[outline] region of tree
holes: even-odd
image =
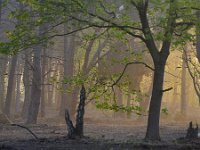
[[[34,49],[33,64],[33,75],[32,80],[31,93],[31,97],[28,111],[27,122],[25,123],[34,124],[37,122],[37,118],[39,110],[41,94],[41,58],[42,46],[40,45]]]
[[[189,2],[185,0],[181,1],[171,0],[167,1],[143,0],[144,1],[139,0],[121,1],[122,6],[128,8],[120,12],[118,11],[119,9],[115,3],[113,4],[109,1],[99,1],[93,2],[96,9],[91,9],[88,5],[88,0],[82,1],[75,0],[69,1],[57,1],[57,2],[50,0],[42,5],[38,2],[32,3],[32,1],[28,2],[21,0],[36,11],[44,13],[47,10],[49,15],[39,19],[36,25],[39,26],[45,22],[53,23],[52,28],[60,24],[62,24],[72,20],[83,23],[80,27],[66,33],[62,34],[53,33],[47,37],[45,35],[41,37],[37,37],[37,35],[29,35],[27,39],[29,42],[25,44],[21,42],[18,33],[11,34],[11,43],[0,43],[3,51],[11,50],[16,51],[20,49],[22,44],[25,48],[37,43],[45,42],[50,38],[57,36],[65,36],[81,30],[88,29],[92,27],[110,29],[109,32],[117,36],[120,40],[127,36],[139,39],[139,41],[144,43],[153,60],[154,68],[150,67],[146,63],[141,63],[154,70],[153,86],[149,109],[148,123],[147,127],[146,140],[160,140],[159,127],[159,120],[163,93],[171,89],[163,89],[164,72],[167,59],[170,53],[170,49],[172,44],[176,46],[185,43],[186,40],[191,40],[193,35],[186,31],[195,24],[195,18],[193,6],[199,10],[199,5],[197,5],[197,1],[193,0],[193,3]],[[132,20],[130,16],[126,12],[131,9],[135,9],[138,15],[139,21]],[[26,34],[30,29],[26,30],[25,26],[16,28],[17,30],[22,29]],[[127,63],[125,70],[128,64],[133,64],[137,62]],[[31,25],[31,30],[36,27]],[[57,16],[59,19],[54,20]],[[13,49],[13,43],[15,46]]]
[[[75,35],[72,35],[68,37],[66,36],[64,36],[64,78],[71,79],[73,75],[74,61],[74,53],[75,39]],[[66,105],[70,113],[74,115],[76,106],[73,106],[72,94],[68,92],[64,92],[62,97],[61,106],[60,115],[63,116],[66,108]],[[65,23],[64,28],[64,33],[65,33],[69,32],[69,28]],[[66,90],[69,90],[71,87],[68,85],[64,85],[64,87],[62,87]]]
[[[15,77],[15,73],[17,61],[17,56],[13,56],[11,60],[9,75],[8,82],[7,91],[5,103],[3,111],[3,113],[10,117],[11,107],[11,103],[13,94],[12,94],[15,89],[13,87],[15,80],[14,75]]]
[[[134,37],[138,38],[143,41],[147,48],[153,60],[154,66],[154,74],[152,94],[150,103],[148,121],[146,136],[146,140],[160,140],[159,129],[159,122],[161,103],[163,93],[170,89],[163,89],[164,72],[167,59],[170,53],[170,48],[172,44],[172,40],[174,36],[174,33],[176,33],[179,26],[184,28],[178,31],[182,33],[188,28],[188,24],[184,22],[187,18],[182,22],[177,22],[177,19],[183,17],[179,14],[188,12],[186,11],[181,12],[178,10],[182,10],[183,5],[187,7],[187,2],[183,2],[179,3],[177,1],[173,0],[164,3],[164,8],[159,6],[163,2],[157,2],[153,3],[153,7],[160,10],[162,14],[160,19],[165,19],[164,23],[160,22],[162,29],[153,30],[151,26],[150,17],[148,15],[149,11],[148,10],[149,4],[149,0],[141,1],[136,1],[132,0],[131,3],[136,9],[139,15],[140,20],[141,28],[137,26],[132,26],[128,24],[121,23],[121,21],[117,22],[116,16],[112,11],[108,11],[104,4],[102,7],[104,15],[110,15],[109,19],[108,19],[99,13],[93,13],[89,12],[88,14],[101,21],[107,23],[107,25],[103,25],[99,23],[92,22],[92,24],[90,20],[85,20],[71,16],[79,21],[87,22],[89,25],[103,28],[107,28],[111,27],[116,28]],[[156,43],[157,39],[162,44],[161,49]],[[182,43],[179,40],[178,43]],[[157,32],[157,37],[155,36]],[[163,14],[163,10],[165,10]]]
[[[6,70],[7,62],[7,56],[3,55],[0,55],[0,71],[1,69],[0,73],[0,77],[1,75],[0,80],[0,103],[1,107],[0,105],[0,110],[3,111],[4,103],[5,99],[4,101],[5,93],[5,79],[4,75],[5,76],[4,74]],[[2,29],[2,12],[3,2],[4,1],[0,0],[0,25]],[[2,38],[1,40],[4,41],[6,40]]]
[[[148,124],[147,128],[146,137],[147,140],[160,140],[159,129],[159,122],[161,103],[163,92],[165,92],[165,90],[163,90],[163,85],[164,75],[165,65],[170,52],[170,48],[173,34],[175,28],[176,14],[176,2],[172,0],[169,2],[168,7],[166,23],[164,29],[163,33],[164,32],[163,36],[167,38],[162,39],[162,45],[160,50],[156,45],[151,28],[149,22],[148,15],[147,17],[149,2],[148,0],[145,1],[131,1],[132,5],[137,9],[139,15],[141,26],[141,28],[139,28],[128,26],[120,25],[97,14],[89,13],[92,16],[104,21],[105,22],[109,25],[119,29],[129,34],[134,37],[136,37],[140,39],[144,42],[147,48],[148,49],[153,60],[154,66],[154,73],[153,86],[152,93],[149,110]],[[135,34],[135,32],[130,32],[129,28],[133,29],[133,31],[137,31],[138,30],[142,32],[142,35]],[[105,26],[101,26],[99,27],[103,27]],[[95,27],[95,24],[91,24],[94,25]]]
[[[23,77],[24,93],[24,101],[22,109],[21,115],[24,120],[27,119],[29,104],[30,106],[31,92],[31,82],[30,78],[32,77],[31,70],[32,63],[31,60],[30,56],[30,52],[29,50],[25,50],[24,53],[24,62]]]

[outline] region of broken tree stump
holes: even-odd
[[[194,139],[198,138],[198,124],[196,124],[196,129],[194,126],[193,128],[192,120],[189,124],[189,126],[187,130],[186,139]]]
[[[72,139],[75,138],[75,129],[72,122],[70,118],[69,112],[66,108],[65,113],[65,119],[67,127],[68,133],[68,138]]]
[[[80,92],[80,100],[77,111],[76,120],[76,126],[74,127],[73,123],[70,117],[70,115],[68,111],[69,110],[65,110],[65,119],[68,131],[68,138],[73,139],[77,138],[81,138],[83,137],[83,133],[84,119],[85,105],[86,95],[86,91],[84,86],[83,84]]]

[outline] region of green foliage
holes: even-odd
[[[162,108],[161,112],[166,115],[168,115],[168,109],[166,108]]]
[[[97,102],[96,107],[100,109],[111,110],[115,112],[120,112],[118,111],[125,112],[133,112],[139,115],[141,114],[142,108],[139,106],[124,106],[122,105],[120,106],[116,104],[110,104],[107,102],[101,102],[103,103],[98,103]]]
[[[130,1],[120,1],[120,5],[124,5],[124,9],[120,11],[119,6],[116,2],[110,2],[103,0],[56,0],[47,0],[43,1],[33,0],[17,0],[21,7],[11,11],[9,15],[10,19],[17,20],[16,26],[8,31],[5,31],[6,33],[7,42],[0,42],[0,53],[9,54],[15,54],[21,50],[31,48],[37,45],[43,44],[43,46],[47,46],[55,36],[64,34],[58,30],[59,25],[67,24],[70,32],[73,29],[78,31],[83,27],[89,27],[108,29],[104,32],[112,41],[110,43],[109,48],[115,52],[116,48],[111,47],[113,41],[121,41],[124,45],[131,39],[140,37],[137,43],[141,42],[143,37],[146,41],[145,45],[150,40],[154,40],[158,46],[159,45],[164,42],[172,42],[173,46],[176,47],[183,45],[188,41],[194,41],[196,34],[200,31],[199,26],[200,22],[195,13],[200,9],[200,3],[196,0],[183,0],[175,1],[170,9],[170,0],[150,0],[150,4],[147,13],[148,21],[150,28],[146,28],[142,27],[136,8]],[[125,95],[130,93],[133,95],[142,94],[138,91],[131,91],[127,89],[130,84],[127,76],[123,76],[125,80],[116,84],[113,83],[119,78],[120,74],[113,74],[108,77],[103,77],[98,74],[98,71],[94,66],[86,76],[82,70],[78,70],[76,75],[72,78],[67,77],[60,83],[56,78],[52,78],[51,81],[53,83],[70,85],[70,89],[65,89],[69,92],[75,87],[85,83],[87,89],[87,93],[89,98],[96,100],[97,107],[103,109],[110,109],[116,111],[141,111],[138,106],[125,107],[127,106],[119,106],[115,103],[116,99],[114,94],[116,88],[121,90]],[[112,64],[117,62],[122,65],[134,60],[141,60],[144,53],[135,53],[134,50],[129,49],[126,51],[132,51],[131,55],[127,56],[124,56],[123,60],[113,60]],[[92,33],[93,29],[86,28],[88,29],[82,32],[81,40],[82,40],[86,43],[91,40],[102,36],[97,37],[97,33]],[[172,27],[168,28],[169,20],[175,18],[175,24],[173,24],[173,34],[169,33]],[[143,5],[144,1],[138,0],[132,0],[140,7]],[[85,50],[86,46],[83,45],[78,49]],[[163,109],[163,113],[167,113],[167,109]],[[80,60],[80,66],[84,63]],[[64,91],[66,90],[60,88],[59,90]],[[135,101],[138,102],[138,98],[136,97]],[[80,55],[85,54],[82,51]],[[126,50],[122,52],[124,54]]]
[[[61,0],[56,1],[54,0],[39,1],[35,0],[19,0],[18,2],[21,6],[20,8],[15,10],[11,11],[9,16],[10,18],[18,20],[18,24],[8,37],[10,43],[6,43],[7,46],[0,44],[0,52],[8,54],[11,53],[15,53],[16,51],[30,47],[38,43],[47,43],[48,39],[52,37],[46,34],[39,35],[35,33],[37,28],[45,24],[53,25],[50,32],[51,34],[56,32],[55,27],[58,24],[68,22],[73,18],[76,23],[76,21],[83,25],[92,25],[103,26],[105,25],[112,26],[109,32],[119,40],[126,40],[126,36],[128,32],[142,36],[143,33],[139,30],[130,28],[128,27],[133,27],[140,28],[141,24],[138,19],[132,19],[132,14],[137,12],[136,11],[132,11],[134,7],[129,1],[121,1],[121,5],[125,6],[123,10],[119,11],[119,7],[116,3],[112,3],[101,0],[94,1],[86,0],[82,1],[78,0],[73,0],[69,1]],[[161,0],[150,0],[151,5],[149,10],[148,8],[148,18],[151,28],[151,30],[156,41],[168,40],[172,38],[174,39],[174,43],[176,45],[183,44],[185,41],[190,40],[191,33],[188,35],[188,28],[185,27],[188,25],[179,26],[175,29],[175,33],[180,33],[181,35],[177,38],[173,38],[171,35],[167,36],[164,33],[165,28],[166,28],[169,16],[169,7],[170,1],[168,0],[165,1]],[[200,6],[199,2],[196,0],[189,1],[185,0],[177,1],[173,8],[176,12],[176,22],[193,22],[194,24],[198,24],[198,20],[195,15],[196,12]],[[142,2],[140,1],[134,1],[141,6]],[[146,38],[152,38],[148,35],[146,35]],[[78,13],[81,18],[77,16]],[[122,28],[118,26],[124,26]]]

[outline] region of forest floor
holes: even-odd
[[[177,140],[178,139],[185,136],[188,125],[188,123],[161,123],[160,131],[162,140],[161,142],[155,143],[145,142],[143,139],[145,135],[146,127],[144,123],[140,123],[128,120],[120,120],[116,121],[108,120],[98,122],[86,121],[84,130],[85,138],[76,140],[70,140],[66,138],[67,132],[66,127],[64,123],[44,124],[32,125],[26,126],[29,128],[38,136],[39,140],[35,140],[33,136],[30,133],[23,129],[18,127],[7,125],[0,125],[0,150],[59,150],[133,150],[144,150],[148,149],[163,150],[173,150],[177,149],[182,150],[196,149],[200,149],[200,140],[193,141]]]

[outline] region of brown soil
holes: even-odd
[[[53,125],[40,124],[36,125],[31,125],[27,126],[39,137],[39,140],[35,140],[31,134],[25,130],[18,127],[7,125],[0,125],[0,149],[5,150],[47,150],[45,149],[52,150],[144,150],[148,149],[163,150],[173,150],[178,149],[182,150],[193,149],[200,149],[200,144],[199,140],[191,141],[187,141],[183,139],[178,139],[185,136],[188,124],[184,123],[177,124],[173,123],[163,123],[160,129],[162,141],[156,143],[146,142],[145,143],[143,139],[145,135],[146,125],[137,123],[130,121],[105,121],[96,123],[92,122],[85,123],[85,137],[82,139],[70,140],[65,137],[67,133],[65,124]],[[123,124],[120,123],[123,122]]]

